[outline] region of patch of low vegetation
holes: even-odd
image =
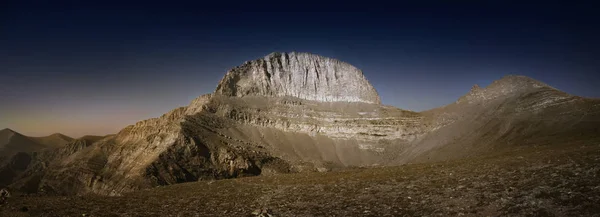
[[[0,205],[0,216],[242,216],[371,216],[597,216],[600,211],[600,143],[574,146],[543,146],[518,148],[510,151],[482,157],[443,162],[407,165],[394,167],[360,168],[324,173],[312,172],[187,183],[139,191],[117,197],[89,196],[66,197],[50,196],[25,196],[8,198],[7,203]]]

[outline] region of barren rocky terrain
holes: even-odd
[[[0,210],[1,216],[244,216],[253,216],[254,211],[267,209],[272,216],[570,216],[598,216],[600,209],[600,140],[581,143],[516,148],[509,151],[472,158],[432,163],[410,164],[401,166],[370,168],[356,168],[324,173],[313,172],[186,183],[144,190],[113,197],[91,195],[71,197],[47,196],[19,196],[11,198]]]

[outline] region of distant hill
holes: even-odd
[[[18,152],[30,152],[39,150],[45,148],[45,146],[39,143],[28,137],[7,128],[0,131],[0,157],[9,156]]]
[[[10,130],[2,133],[3,137],[11,137],[9,148],[0,152],[3,154],[0,158],[0,187],[6,186],[11,184],[21,192],[28,193],[32,193],[37,191],[44,173],[45,168],[49,165],[60,163],[60,159],[66,159],[74,153],[80,152],[89,146],[105,137],[106,136],[86,136],[76,139],[57,133],[46,137],[35,137],[29,138]],[[34,139],[40,143],[33,143]],[[18,149],[13,147],[20,147]]]
[[[56,133],[51,135],[43,137],[29,137],[29,138],[38,143],[45,146],[50,148],[54,148],[61,147],[68,143],[73,141],[74,139],[68,136],[58,133]]]

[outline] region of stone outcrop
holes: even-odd
[[[261,59],[250,61],[229,71],[218,85],[216,92],[223,95],[240,97],[249,95],[268,96],[292,96],[302,99],[326,102],[359,102],[381,104],[379,96],[375,89],[367,80],[360,70],[351,65],[338,60],[307,53],[293,53],[273,53]]]

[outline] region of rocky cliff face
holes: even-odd
[[[380,104],[380,99],[375,89],[366,79],[362,71],[349,64],[334,59],[306,53],[273,53],[261,59],[248,62],[229,71],[218,85],[216,92],[223,95],[240,97],[249,95],[266,96],[292,96],[302,99],[326,102],[359,102]]]

